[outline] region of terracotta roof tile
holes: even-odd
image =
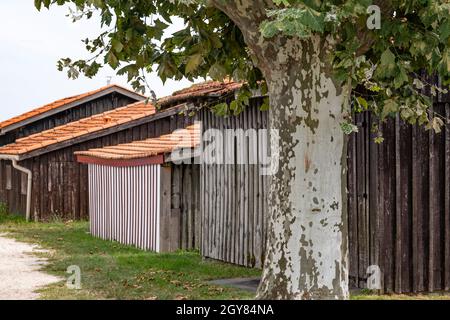
[[[12,125],[42,114],[51,110],[55,109],[60,108],[66,105],[89,97],[115,87],[129,92],[134,94],[138,94],[120,86],[113,84],[85,93],[57,100],[48,104],[25,113],[2,122],[0,122],[0,129],[2,129]],[[145,98],[144,96],[141,97]]]
[[[155,107],[144,102],[138,102],[133,104],[90,117],[48,130],[31,135],[23,138],[17,139],[15,143],[0,147],[0,154],[7,155],[21,155],[50,145],[80,137],[89,133],[98,131],[116,126],[120,124],[151,115],[156,113]]]
[[[126,160],[142,158],[154,156],[171,152],[179,148],[194,148],[200,145],[201,129],[199,124],[195,124],[187,127],[183,130],[179,130],[169,134],[154,138],[123,144],[101,148],[93,149],[85,151],[74,152],[77,155],[92,157],[101,159],[116,160]]]
[[[242,87],[242,83],[239,83],[231,81],[221,82],[213,81],[210,81],[198,84],[197,84],[185,89],[175,92],[170,96],[165,97],[158,100],[158,103],[163,106],[175,103],[179,103],[184,102],[188,100],[193,99],[211,96],[222,96],[228,94],[237,90]]]

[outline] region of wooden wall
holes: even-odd
[[[409,126],[398,119],[391,119],[381,127],[386,141],[379,146],[374,143],[370,131],[372,120],[369,114],[362,114],[355,117],[361,132],[350,138],[349,153],[349,173],[348,177],[350,220],[349,233],[350,253],[350,279],[353,286],[364,287],[367,279],[366,269],[370,265],[379,265],[383,273],[384,292],[413,292],[450,290],[450,129],[448,125],[441,134],[435,134],[417,126]],[[450,119],[450,107],[444,103],[436,103],[434,108],[436,112]]]
[[[202,225],[200,210],[200,169],[199,165],[193,164],[186,164],[172,165],[171,185],[171,211],[175,218],[180,221],[179,242],[177,247],[188,250],[200,248]]]
[[[5,135],[0,136],[0,146],[12,143],[17,139],[39,132],[43,131],[75,121],[101,113],[136,102],[135,100],[131,98],[118,93],[112,93],[102,97],[79,105],[73,108],[68,109],[46,118],[37,121],[22,128],[19,128],[6,133]]]
[[[370,130],[372,120],[368,114],[359,114],[356,118],[360,133],[350,136],[348,158],[350,281],[352,287],[366,288],[367,268],[371,265],[379,265],[383,274],[383,287],[385,292],[411,292],[449,290],[450,284],[450,131],[448,127],[440,134],[405,124],[398,119],[392,119],[382,126],[385,142],[380,145],[374,144]],[[265,247],[266,231],[265,227],[267,179],[258,175],[257,170],[251,166],[206,165],[201,166],[201,208],[203,220],[202,252],[204,256],[246,266],[260,267]],[[204,129],[217,128],[267,127],[267,113],[257,111],[258,100],[253,100],[253,106],[237,117],[219,118],[206,111],[201,115]],[[446,103],[436,103],[435,111],[450,118],[450,108]]]
[[[180,249],[193,249],[199,246],[201,225],[198,208],[199,198],[199,169],[197,164],[186,164],[174,165],[169,163],[162,165],[151,165],[124,167],[117,167],[93,164],[89,164],[89,206],[90,228],[91,234],[102,239],[117,241],[124,244],[132,245],[145,250],[160,252],[171,252]]]
[[[93,164],[89,164],[89,190],[90,234],[101,239],[116,241],[123,244],[134,246],[141,249],[159,252],[161,244],[160,237],[160,184],[160,165],[152,165],[125,167],[117,167]]]
[[[193,164],[180,164],[176,165],[171,163],[162,165],[161,178],[161,228],[161,251],[165,252],[179,250],[177,249],[192,250],[200,247],[202,225],[199,208],[200,198],[200,170],[199,165]]]
[[[260,166],[251,164],[233,165],[218,164],[212,165],[201,163],[201,208],[203,224],[203,230],[201,251],[204,256],[236,264],[254,267],[260,267],[264,257],[266,238],[266,202],[267,176],[260,175]],[[203,123],[203,132],[214,127],[223,130],[228,129],[267,128],[267,112],[260,112],[258,108],[259,100],[252,100],[252,107],[236,117],[220,117],[205,109],[201,113],[200,118]],[[267,141],[258,137],[258,141],[250,145],[248,140],[236,141],[239,145],[235,147],[227,144],[225,138],[223,142],[224,153],[228,155],[232,154],[235,161],[247,157],[251,147],[257,153],[263,150],[267,150]]]
[[[88,206],[88,174],[87,165],[82,165],[76,162],[74,152],[135,141],[170,133],[179,128],[183,128],[194,120],[177,114],[172,116],[152,121],[149,117],[149,122],[132,128],[116,132],[107,136],[101,137],[22,161],[19,164],[32,170],[33,174],[32,209],[32,216],[42,221],[50,220],[55,217],[66,220],[71,219],[88,219],[89,215]],[[2,180],[0,191],[0,202],[5,202],[13,213],[25,215],[24,199],[20,194],[20,172],[13,169],[13,181],[17,181],[10,192],[4,189],[5,182]],[[0,173],[3,174],[6,166],[11,163],[7,161],[0,161]]]
[[[26,195],[22,192],[24,186],[26,190],[27,179],[23,179],[24,174],[15,170],[12,166],[11,161],[4,161],[0,160],[0,203],[7,205],[9,213],[17,215],[21,215],[25,216],[26,208]],[[7,188],[8,176],[9,175],[8,170],[11,174],[11,188]]]

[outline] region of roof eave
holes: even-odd
[[[137,119],[101,130],[86,134],[69,140],[65,140],[48,146],[24,153],[19,155],[19,161],[20,161],[32,158],[70,146],[76,144],[81,143],[113,133],[119,131],[125,130],[132,127],[151,122],[158,120],[162,118],[169,117],[182,111],[187,111],[192,109],[195,107],[191,104],[184,103],[141,118]]]
[[[33,116],[5,127],[0,129],[0,135],[3,135],[10,131],[17,129],[42,119],[55,114],[72,108],[77,106],[94,100],[113,93],[118,93],[128,97],[137,101],[137,102],[142,101],[146,99],[146,97],[137,93],[131,91],[116,85],[112,85],[104,90],[89,96],[54,109],[48,111],[35,116]]]
[[[9,160],[14,161],[12,160],[18,161],[22,160],[21,159],[19,155],[12,155],[4,154],[0,154],[0,160]]]

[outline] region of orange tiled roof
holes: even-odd
[[[112,88],[119,88],[127,91],[133,94],[142,96],[125,88],[113,84],[113,85],[106,86],[93,91],[57,100],[53,102],[25,113],[2,122],[0,122],[0,130],[14,124],[19,123],[23,121],[45,113],[52,110],[57,109],[64,106],[77,101],[84,99]],[[142,98],[146,98],[143,95]]]
[[[183,102],[190,99],[212,96],[222,96],[235,91],[241,87],[243,83],[239,83],[232,81],[219,82],[217,81],[210,81],[198,84],[197,84],[185,89],[175,92],[170,96],[165,97],[158,100],[158,103],[163,106],[174,103],[178,103]]]
[[[170,134],[159,136],[161,137],[147,139],[145,140],[101,148],[84,151],[75,152],[75,155],[92,157],[101,159],[116,160],[126,160],[144,158],[172,152],[174,150],[181,148],[194,148],[200,145],[201,129],[199,124],[194,124],[182,130],[178,130]]]
[[[13,143],[0,148],[0,154],[5,155],[22,155],[42,148],[51,145],[76,138],[94,132],[109,128],[138,119],[157,113],[155,107],[144,102],[138,102],[133,104],[76,121],[22,138],[17,140]]]

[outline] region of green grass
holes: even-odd
[[[0,202],[0,218],[2,217],[6,218],[8,213],[8,208],[6,204],[2,202]],[[0,222],[1,224],[1,220]]]
[[[93,238],[88,232],[88,222],[74,222],[28,223],[19,217],[0,214],[0,233],[6,233],[20,241],[38,244],[51,252],[42,254],[50,262],[42,271],[64,278],[69,275],[65,273],[68,266],[77,265],[82,269],[82,290],[72,290],[67,288],[64,281],[47,287],[40,291],[42,299],[253,299],[253,294],[241,290],[209,284],[208,281],[216,279],[246,277],[256,277],[260,275],[259,270],[245,268],[223,263],[202,260],[198,252],[180,252],[169,254],[157,254],[143,251],[116,243]],[[361,290],[352,294],[351,300],[450,300],[450,293],[444,293],[409,295],[378,295],[366,290]]]
[[[450,300],[450,294],[447,292],[437,292],[439,293],[419,294],[393,294],[379,295],[371,293],[356,293],[351,296],[351,300]]]
[[[75,265],[81,267],[82,279],[82,290],[69,290],[63,281],[40,290],[42,299],[253,299],[253,294],[241,290],[209,284],[208,281],[216,279],[260,276],[260,271],[222,263],[202,260],[198,252],[180,252],[168,254],[157,254],[143,251],[116,243],[93,238],[89,235],[87,222],[78,222],[26,223],[20,218],[13,218],[0,215],[0,233],[6,233],[20,241],[39,244],[42,248],[51,250],[42,254],[50,263],[42,269],[47,273],[66,278],[66,271],[68,266]]]

